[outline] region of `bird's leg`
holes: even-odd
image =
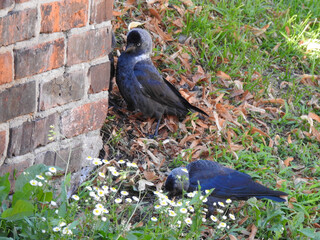
[[[156,128],[154,135],[156,137],[158,135],[158,131],[161,119],[162,118],[159,118],[157,123]]]
[[[149,138],[154,139],[156,136],[157,138],[159,126],[160,124],[161,118],[159,118],[156,126],[156,129],[153,135],[149,135]]]

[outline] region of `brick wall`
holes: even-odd
[[[113,0],[0,0],[0,175],[10,171],[12,180],[15,168],[19,172],[28,167],[39,162],[64,168],[70,156],[69,171],[77,171],[83,166],[87,156],[98,156],[102,143],[100,135],[100,130],[106,118],[108,103],[108,90],[110,74],[110,63],[107,55],[111,50],[111,23]],[[57,134],[54,140],[48,141],[50,126],[55,126],[54,130]]]

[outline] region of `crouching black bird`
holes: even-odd
[[[186,99],[182,97],[178,90],[170,83],[161,76],[153,64],[150,57],[152,50],[152,40],[150,34],[145,30],[137,28],[130,31],[127,36],[127,45],[125,50],[118,59],[116,75],[116,81],[121,94],[127,104],[128,110],[137,110],[143,113],[145,117],[154,117],[158,120],[156,129],[154,136],[158,134],[159,123],[164,114],[175,115],[183,119],[190,110],[193,110],[208,116],[205,112],[189,103]]]
[[[288,194],[281,191],[274,191],[254,181],[253,180],[250,175],[223,166],[216,162],[205,160],[198,160],[189,164],[185,167],[174,168],[166,180],[165,187],[171,196],[173,196],[181,194],[183,189],[188,192],[191,192],[197,190],[199,185],[201,186],[201,191],[214,189],[210,196],[211,200],[210,204],[214,201],[220,201],[221,199],[246,200],[252,197],[256,197],[258,200],[264,198],[279,202],[283,202],[287,201],[283,197],[287,196]]]

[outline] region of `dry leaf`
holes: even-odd
[[[257,232],[257,228],[253,223],[251,227],[251,232],[249,236],[248,240],[254,240],[255,236]]]
[[[278,43],[272,50],[273,52],[277,52],[279,47],[280,47],[281,43]]]
[[[290,35],[290,30],[288,26],[287,27],[286,25],[285,30],[288,36]]]
[[[154,186],[154,184],[152,182],[142,179],[141,178],[138,182],[138,190],[140,191],[144,191],[146,189],[146,185],[149,186]]]
[[[216,76],[219,78],[226,80],[230,80],[231,78],[229,75],[221,71],[217,71]]]
[[[285,100],[283,99],[268,99],[264,100],[260,100],[264,103],[271,103],[284,105],[285,104]]]
[[[149,10],[150,14],[156,18],[157,18],[161,23],[162,19],[160,15],[157,10],[151,7],[150,9],[149,7]]]
[[[294,158],[292,157],[288,157],[285,161],[284,159],[284,163],[286,167],[290,166],[290,162],[294,160]]]
[[[190,0],[181,0],[182,2],[183,3],[188,6],[188,7],[193,6],[193,2]]]
[[[145,23],[137,22],[133,21],[135,22],[130,22],[130,24],[128,26],[128,30],[130,30],[139,26],[143,25]]]
[[[237,240],[237,239],[234,235],[230,234],[228,235],[230,239],[231,240]]]
[[[112,15],[115,16],[120,16],[124,14],[123,12],[117,11],[113,11]]]
[[[320,117],[316,114],[312,112],[309,112],[308,117],[314,120],[315,120],[320,123]]]

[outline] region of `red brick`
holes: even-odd
[[[95,102],[83,105],[79,107],[66,111],[62,113],[62,134],[68,138],[92,131],[101,128],[105,120],[107,114],[108,108],[108,99],[102,99],[102,100]]]
[[[21,11],[15,12],[11,12],[7,15],[1,18],[0,19],[0,46],[4,46],[9,45],[13,43],[29,39],[35,36],[35,28],[37,17],[37,11],[34,7],[33,9],[28,9]]]
[[[8,157],[12,157],[16,156],[23,155],[32,151],[38,147],[43,146],[49,143],[48,136],[50,129],[51,131],[50,125],[56,126],[58,121],[58,114],[56,113],[48,116],[44,118],[39,118],[29,122],[25,122],[21,125],[16,127],[10,128],[10,134],[8,147],[8,151],[7,153]]]
[[[13,79],[13,60],[12,53],[13,52],[9,51],[2,54],[0,54],[0,85],[2,84],[11,82]]]
[[[15,77],[15,79],[18,79],[30,76],[63,66],[64,62],[64,50],[65,46],[63,37],[56,40],[40,44],[27,48],[16,50],[14,52]]]
[[[30,1],[31,0],[15,0],[16,3],[22,3]]]
[[[88,93],[92,94],[93,93],[97,93],[103,91],[107,91],[109,87],[110,75],[110,62],[105,62],[107,63],[104,63],[96,65],[90,67],[89,71],[89,75],[90,87],[88,91]]]
[[[80,169],[82,165],[81,163],[83,151],[83,143],[79,143],[73,142],[72,146],[66,147],[59,149],[54,150],[56,151],[48,151],[37,153],[37,154],[35,158],[35,164],[44,164],[50,166],[56,166],[65,169],[67,165],[67,161],[66,160],[70,159],[68,170],[69,172],[73,172],[78,170]]]
[[[82,69],[71,73],[66,73],[62,76],[45,83],[41,84],[40,89],[40,110],[42,111],[59,105],[63,105],[67,103],[81,99],[84,95],[85,75]]]
[[[91,6],[90,23],[91,24],[96,23],[100,23],[104,21],[110,20],[112,17],[113,4],[113,0],[92,0]]]
[[[84,62],[98,58],[107,55],[111,50],[111,31],[110,27],[105,27],[103,28],[90,30],[84,33],[71,35],[69,38],[67,52],[67,65],[70,66],[79,63]]]
[[[14,0],[1,0],[0,3],[0,9],[3,9],[8,7],[13,6],[14,2]]]
[[[58,1],[44,4],[41,5],[41,15],[42,19],[41,24],[41,32],[47,33],[52,32],[56,32],[65,31],[73,28],[85,26],[88,18],[88,0],[66,0],[62,1]]]
[[[1,167],[1,162],[3,159],[7,145],[7,142],[6,131],[2,130],[4,131],[0,131],[0,165]]]
[[[35,111],[36,101],[36,85],[34,81],[33,81],[6,89],[2,92],[0,92],[0,123],[6,121],[15,117],[31,113]]]

